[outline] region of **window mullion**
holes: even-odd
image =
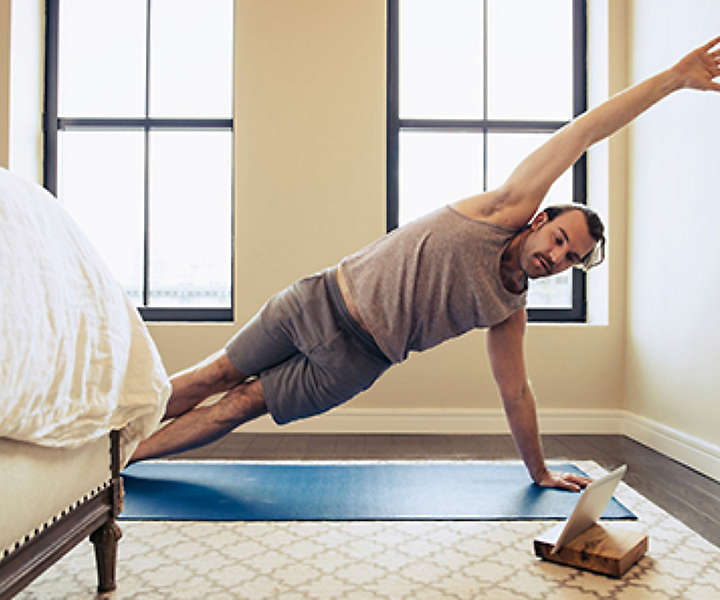
[[[554,132],[566,125],[569,121],[520,121],[498,120],[466,120],[444,119],[400,119],[399,128],[404,130],[417,129],[433,129],[451,131],[474,131],[485,129],[489,131],[523,133],[541,133]]]
[[[386,207],[386,230],[390,231],[399,226],[399,135],[400,131],[399,106],[399,1],[389,1],[387,8],[387,15],[389,38],[388,43],[387,88],[387,137],[386,149],[387,155],[386,192],[387,196]]]
[[[487,22],[488,18],[488,0],[484,0],[483,3],[483,119],[487,124],[488,120],[488,110],[487,106],[488,98],[488,30]],[[488,130],[486,125],[483,129],[483,192],[487,192],[488,152]]]
[[[43,138],[45,160],[43,177],[44,187],[54,195],[57,195],[58,179],[57,175],[58,157],[58,80],[59,58],[59,2],[49,1],[46,5],[46,28],[45,83],[44,134]]]
[[[148,126],[149,112],[150,82],[150,39],[151,17],[151,0],[147,0],[146,11],[146,52],[145,75],[145,106],[144,139],[144,239],[143,262],[143,306],[147,307],[149,303],[150,277],[150,263],[149,206],[149,124]]]

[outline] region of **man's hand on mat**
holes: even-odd
[[[720,84],[712,80],[720,76],[720,49],[714,49],[720,42],[720,35],[707,44],[693,51],[680,60],[672,69],[678,77],[683,87],[704,90],[720,91]]]
[[[540,486],[566,489],[574,491],[579,491],[592,481],[592,479],[572,473],[563,473],[550,471],[546,471],[544,475],[535,483]]]

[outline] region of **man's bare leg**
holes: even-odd
[[[241,383],[229,391],[214,405],[189,410],[150,436],[140,444],[131,458],[130,463],[151,458],[155,458],[179,452],[207,444],[218,439],[231,431],[239,425],[265,414],[267,410],[263,397],[261,382],[259,378],[248,382]]]
[[[175,374],[170,379],[172,386],[172,393],[168,401],[163,420],[177,417],[185,413],[210,396],[228,391],[247,379],[248,375],[238,371],[230,361],[225,351],[221,350],[203,361],[185,370]]]

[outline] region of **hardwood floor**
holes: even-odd
[[[297,459],[316,460],[377,459],[471,459],[482,460],[519,458],[510,435],[466,435],[302,434],[280,433],[267,434],[233,433],[213,444],[177,455],[173,458],[197,458],[261,460]],[[608,470],[626,462],[628,470],[625,480],[629,485],[715,545],[720,547],[720,483],[701,474],[624,436],[616,435],[546,435],[542,437],[546,459],[551,460],[593,460]]]

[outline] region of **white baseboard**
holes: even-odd
[[[252,432],[271,432],[280,431],[300,433],[378,433],[429,434],[433,433],[454,434],[487,434],[510,433],[504,413],[501,409],[363,409],[339,407],[322,415],[288,424],[279,429],[268,415],[244,426],[237,431]],[[549,409],[539,412],[540,430],[545,433],[622,433],[622,410],[577,410]]]
[[[489,434],[510,433],[503,411],[499,409],[374,409],[348,408],[341,406],[323,415],[291,423],[280,428],[267,415],[243,426],[236,431],[261,433],[278,432],[311,433],[330,433],[469,434]],[[537,411],[541,432],[549,434],[620,434],[625,435],[698,471],[720,481],[720,447],[647,418],[619,409],[574,410],[570,409],[545,409]]]
[[[624,411],[623,433],[629,437],[690,467],[720,482],[720,447],[704,440],[636,414]]]

